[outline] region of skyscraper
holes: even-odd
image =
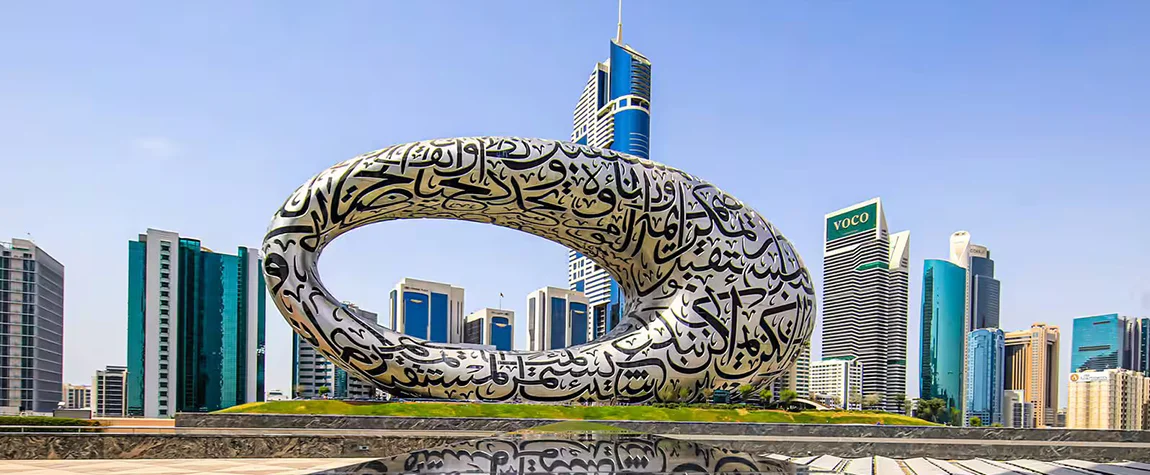
[[[972,331],[967,340],[968,350],[965,393],[966,421],[978,416],[984,426],[996,423],[1003,423],[1003,385],[1005,334],[998,328],[983,328]]]
[[[1143,325],[1142,320],[1113,314],[1075,318],[1074,323],[1072,341],[1071,371],[1100,370],[1121,368],[1144,372],[1143,363],[1146,351],[1143,344]]]
[[[906,395],[907,320],[909,288],[909,231],[889,235],[881,199],[875,198],[826,215],[823,297],[823,355],[826,359],[850,356],[857,357],[862,367],[864,395],[875,394],[882,396],[884,411],[899,412],[903,410],[897,402],[897,395]]]
[[[994,263],[990,258],[990,251],[986,247],[972,243],[970,233],[966,231],[958,231],[952,234],[950,241],[950,262],[966,270],[963,331],[964,339],[977,329],[998,327],[1000,318],[999,312],[1000,304],[1000,282],[994,278]],[[970,375],[965,372],[970,366],[969,341],[964,341],[962,359],[963,381],[969,381]],[[966,402],[970,400],[969,394],[960,402],[964,413],[963,420],[968,420],[972,415],[966,414]]]
[[[574,110],[571,140],[576,143],[614,150],[649,159],[650,144],[651,62],[639,52],[622,42],[621,6],[617,37],[611,41],[609,58],[604,62],[596,63]],[[588,328],[588,339],[595,339],[610,331],[623,317],[624,304],[621,288],[607,272],[581,253],[569,250],[569,289],[585,293],[591,307],[591,324]]]
[[[588,310],[588,299],[580,292],[552,287],[545,287],[527,295],[528,320],[527,325],[528,351],[556,350],[587,342]]]
[[[924,262],[922,299],[920,395],[922,399],[943,399],[949,408],[961,409],[963,402],[963,359],[965,340],[964,336],[966,273],[965,269],[948,261],[929,259]]]
[[[463,343],[489,346],[502,351],[509,351],[513,349],[514,331],[513,333],[514,312],[510,310],[484,308],[470,314],[465,318]]]
[[[1023,390],[1026,401],[1033,403],[1034,409],[1035,427],[1045,427],[1054,425],[1059,395],[1059,350],[1060,332],[1058,327],[1041,323],[1034,323],[1030,329],[1006,333],[1004,376],[1005,390]]]
[[[349,374],[343,369],[335,366],[309,343],[293,332],[292,397],[317,398],[325,395],[334,398],[372,398],[375,394],[375,384]],[[378,327],[378,314],[361,309],[353,304],[345,302],[361,319],[369,324]],[[321,394],[323,387],[327,387],[327,393]]]
[[[4,331],[0,335],[0,405],[18,411],[53,412],[63,397],[62,357],[63,347],[64,266],[33,242],[22,239],[14,239],[9,243],[0,242],[0,322]]]
[[[264,397],[264,373],[265,285],[261,270],[262,259],[255,248],[240,247],[236,255],[217,253],[201,245],[200,241],[167,231],[149,229],[137,239],[129,242],[128,285],[127,410],[129,414],[150,417],[167,417],[179,412],[200,412],[217,410],[247,402],[262,401]]]
[[[447,284],[408,278],[402,278],[390,293],[391,316],[390,321],[393,330],[418,338],[439,343],[461,343],[464,313],[464,289]]]
[[[1000,282],[994,278],[994,262],[990,257],[990,252],[987,247],[970,243],[970,234],[964,230],[952,234],[950,262],[968,270],[968,286],[966,307],[967,315],[966,329],[968,333],[976,329],[985,328],[999,328]]]

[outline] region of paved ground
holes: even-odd
[[[223,475],[305,475],[368,462],[374,459],[348,459],[159,459],[125,460],[46,460],[24,461],[0,461],[0,474],[47,475],[99,474],[106,475],[130,474],[137,475],[200,474]]]
[[[771,454],[770,458],[789,461],[816,473],[843,473],[853,475],[1067,475],[1150,475],[1150,465],[1136,462],[1106,463],[1097,463],[1078,460],[1063,460],[1055,462],[1046,462],[1030,460],[994,461],[981,459],[948,461],[928,458],[917,458],[898,460],[882,457],[847,459],[827,455],[796,458]]]
[[[1022,446],[1044,446],[1055,445],[1062,446],[1107,447],[1128,448],[1132,450],[1145,450],[1150,449],[1150,443],[1140,442],[1063,441],[1029,440],[958,439],[907,438],[845,437],[781,436],[749,435],[674,434],[659,434],[663,437],[701,442],[716,441],[775,441],[786,442],[790,441],[811,442],[873,443],[877,444],[886,443],[909,444],[948,445],[999,445]]]

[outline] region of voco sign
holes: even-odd
[[[835,226],[837,230],[842,230],[852,226],[857,226],[869,222],[870,214],[864,211],[863,213],[854,215],[835,222]]]
[[[877,203],[874,203],[836,215],[827,218],[827,228],[826,232],[827,240],[830,241],[865,231],[875,229],[878,220],[877,209]]]

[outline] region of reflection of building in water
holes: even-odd
[[[587,342],[588,308],[588,299],[580,292],[553,287],[545,287],[527,295],[528,318],[527,323],[528,351],[537,351],[559,349]]]
[[[508,351],[513,349],[513,332],[514,312],[510,310],[485,308],[468,315],[465,319],[463,334],[463,343],[490,346],[497,350]]]
[[[500,437],[478,439],[367,462],[358,466],[341,468],[347,473],[496,473],[502,474],[553,473],[763,473],[789,474],[796,471],[792,463],[770,459],[757,459],[751,454],[680,440],[648,435],[623,435],[589,434],[579,440],[543,436],[522,438]]]
[[[464,289],[449,284],[426,281],[410,278],[403,278],[390,293],[390,329],[418,338],[438,343],[462,343],[462,335],[464,299]]]
[[[305,341],[297,334],[293,334],[293,376],[291,397],[309,399],[323,397],[342,399],[351,399],[374,398],[377,390],[372,382],[350,374],[345,370],[334,365],[309,343]],[[345,302],[348,308],[352,310],[366,323],[380,329],[377,313],[361,309],[353,304]]]

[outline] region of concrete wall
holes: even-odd
[[[385,457],[457,442],[466,438],[444,437],[359,436],[297,436],[275,435],[247,436],[219,435],[155,434],[44,433],[36,434],[0,433],[0,459],[98,459],[171,458],[274,458]]]

